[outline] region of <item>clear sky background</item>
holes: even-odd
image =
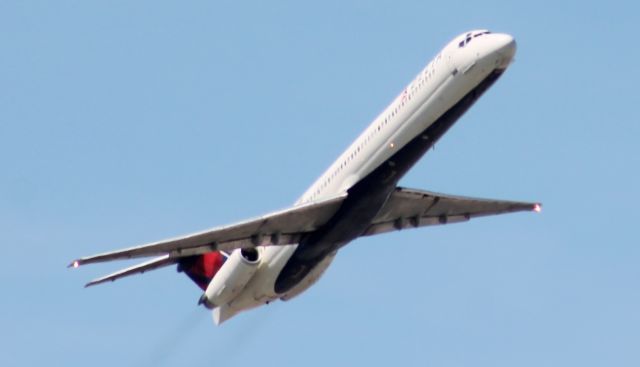
[[[640,366],[640,245],[638,237],[640,166],[638,9],[632,1],[448,1],[323,1],[310,5],[295,1],[5,1],[0,2],[0,227],[3,264],[0,268],[0,365],[5,366],[290,366],[360,365],[447,366]],[[183,275],[170,268],[84,290],[84,282],[129,264],[112,263],[71,270],[65,267],[73,258],[144,243],[232,222],[289,206],[451,38],[475,27],[511,33],[519,43],[515,64],[400,183],[405,186],[455,194],[543,202],[543,214],[521,213],[358,240],[345,248],[320,282],[303,296],[240,315],[216,328],[208,311],[195,306],[201,291]]]

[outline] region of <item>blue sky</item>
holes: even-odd
[[[0,4],[0,223],[4,263],[0,270],[3,292],[0,316],[0,365],[189,366],[281,365],[534,366],[637,366],[640,362],[640,250],[637,229],[640,176],[638,105],[637,7],[630,1],[521,2],[326,1],[308,6],[299,2],[178,1],[5,1]],[[64,267],[75,257],[143,243],[235,221],[289,206],[452,36],[477,27],[513,34],[519,45],[514,65],[401,182],[405,186],[473,196],[542,201],[543,214],[523,213],[358,240],[345,248],[322,280],[302,297],[245,313],[216,329],[208,312],[195,306],[201,291],[171,268],[84,290],[83,283],[127,264],[105,264],[70,270]]]

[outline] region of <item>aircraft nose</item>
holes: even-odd
[[[492,40],[494,51],[499,57],[499,68],[505,68],[509,65],[513,58],[515,54],[516,50],[516,44],[515,40],[511,35],[505,34],[494,34]]]

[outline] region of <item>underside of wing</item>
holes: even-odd
[[[301,205],[236,224],[216,228],[184,236],[121,250],[81,258],[73,261],[69,266],[76,267],[80,265],[122,259],[156,256],[166,256],[167,260],[215,251],[230,252],[235,249],[261,246],[294,244],[298,242],[302,235],[314,231],[326,223],[337,211],[347,195],[343,194],[336,197],[322,201]]]
[[[392,194],[385,205],[374,219],[371,225],[362,236],[373,235],[403,229],[466,221],[476,217],[524,211],[539,211],[541,207],[539,203],[522,202],[464,197],[398,187]]]

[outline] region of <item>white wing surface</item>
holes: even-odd
[[[80,265],[115,260],[154,256],[168,256],[165,260],[201,254],[213,251],[221,251],[230,252],[235,249],[259,246],[294,244],[298,242],[302,235],[314,231],[326,223],[336,212],[346,197],[346,193],[327,200],[315,202],[287,209],[235,224],[212,229],[175,238],[139,246],[77,259],[68,266],[76,268]]]
[[[181,257],[197,255],[213,251],[231,252],[235,249],[259,246],[297,244],[302,236],[318,229],[327,223],[338,210],[346,197],[346,193],[330,199],[294,207],[235,224],[221,227],[162,241],[82,258],[73,261],[69,266],[76,267],[80,265],[115,260],[157,256],[154,259],[93,280],[85,286],[89,286],[156,269],[177,263]],[[362,236],[369,236],[404,229],[466,221],[476,217],[523,211],[539,211],[541,206],[537,203],[472,198],[397,187]]]
[[[398,187],[372,222],[371,226],[366,230],[363,236],[368,236],[403,229],[466,221],[476,217],[524,211],[540,211],[541,207],[538,203],[521,202],[463,197]]]

